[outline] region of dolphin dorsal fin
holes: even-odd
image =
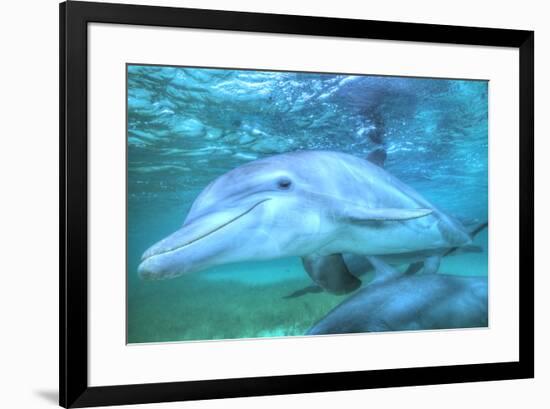
[[[387,156],[386,151],[382,148],[378,148],[369,153],[369,154],[366,159],[370,162],[382,168],[384,168],[385,162]]]

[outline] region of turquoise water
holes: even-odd
[[[338,151],[365,158],[376,148],[387,152],[386,169],[419,192],[440,209],[462,219],[485,221],[488,215],[488,82],[474,81],[388,77],[142,66],[128,66],[128,278],[128,342],[133,343],[300,335],[346,297],[322,293],[287,299],[282,297],[312,283],[298,258],[224,265],[166,281],[143,281],[136,275],[141,255],[150,246],[180,227],[194,199],[210,181],[241,164],[283,152],[314,149]],[[487,230],[474,239],[483,251],[444,258],[439,271],[450,274],[487,275]]]

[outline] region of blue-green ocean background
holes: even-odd
[[[482,81],[213,69],[128,65],[128,171],[127,336],[130,343],[300,335],[346,297],[326,294],[309,294],[299,298],[282,299],[286,295],[311,283],[297,258],[227,265],[165,281],[140,281],[136,272],[143,250],[180,227],[194,199],[208,183],[228,170],[252,160],[288,151],[315,149],[341,151],[365,158],[373,149],[382,148],[387,152],[386,169],[417,190],[440,209],[460,218],[488,220],[488,82]],[[475,238],[485,251],[445,258],[439,270],[445,274],[487,275],[487,230]]]

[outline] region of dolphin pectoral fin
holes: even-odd
[[[451,247],[443,256],[449,256],[447,255],[455,254],[458,252],[466,253],[471,252],[478,252],[483,251],[483,248],[474,245],[466,244],[466,245]],[[473,241],[476,235],[488,227],[488,222],[484,222],[482,223],[478,223],[473,226],[469,228],[468,234]]]
[[[376,284],[389,281],[401,276],[401,273],[396,269],[387,263],[378,258],[379,257],[369,256],[368,258],[371,263],[375,269],[375,279],[371,282]]]
[[[412,275],[418,272],[424,266],[424,262],[422,261],[417,262],[411,263],[405,272],[404,275]]]
[[[441,260],[441,256],[432,256],[425,259],[423,265],[424,263],[423,270],[422,274],[433,274],[437,273],[438,270],[440,265]]]
[[[434,211],[431,209],[422,209],[424,208],[414,209],[386,208],[369,208],[352,205],[347,205],[342,209],[341,218],[356,223],[378,221],[402,221],[424,217],[429,215]]]
[[[336,197],[318,193],[306,192],[310,200],[314,200],[316,204],[321,205],[336,219],[353,223],[370,222],[403,221],[425,217],[433,213],[433,209],[427,208],[369,208],[362,204],[359,204]]]
[[[356,277],[350,273],[345,263],[341,254],[336,254],[325,256],[321,256],[312,254],[302,257],[302,261],[305,269],[308,274],[314,282],[328,292],[337,295],[345,294],[351,292],[360,287],[361,281]]]
[[[287,295],[282,297],[284,299],[288,299],[297,298],[310,293],[318,293],[323,292],[323,289],[319,286],[315,284],[300,289],[293,292]]]

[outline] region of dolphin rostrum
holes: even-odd
[[[378,166],[348,154],[326,151],[301,151],[272,156],[242,165],[215,179],[196,198],[181,228],[145,251],[138,272],[142,278],[154,279],[169,278],[206,269],[215,265],[252,260],[266,260],[292,256],[301,257],[306,270],[314,282],[329,292],[338,294],[351,292],[360,286],[360,280],[349,272],[341,256],[346,253],[368,256],[405,253],[433,249],[451,249],[471,244],[471,238],[463,225],[440,211],[414,190]]]

